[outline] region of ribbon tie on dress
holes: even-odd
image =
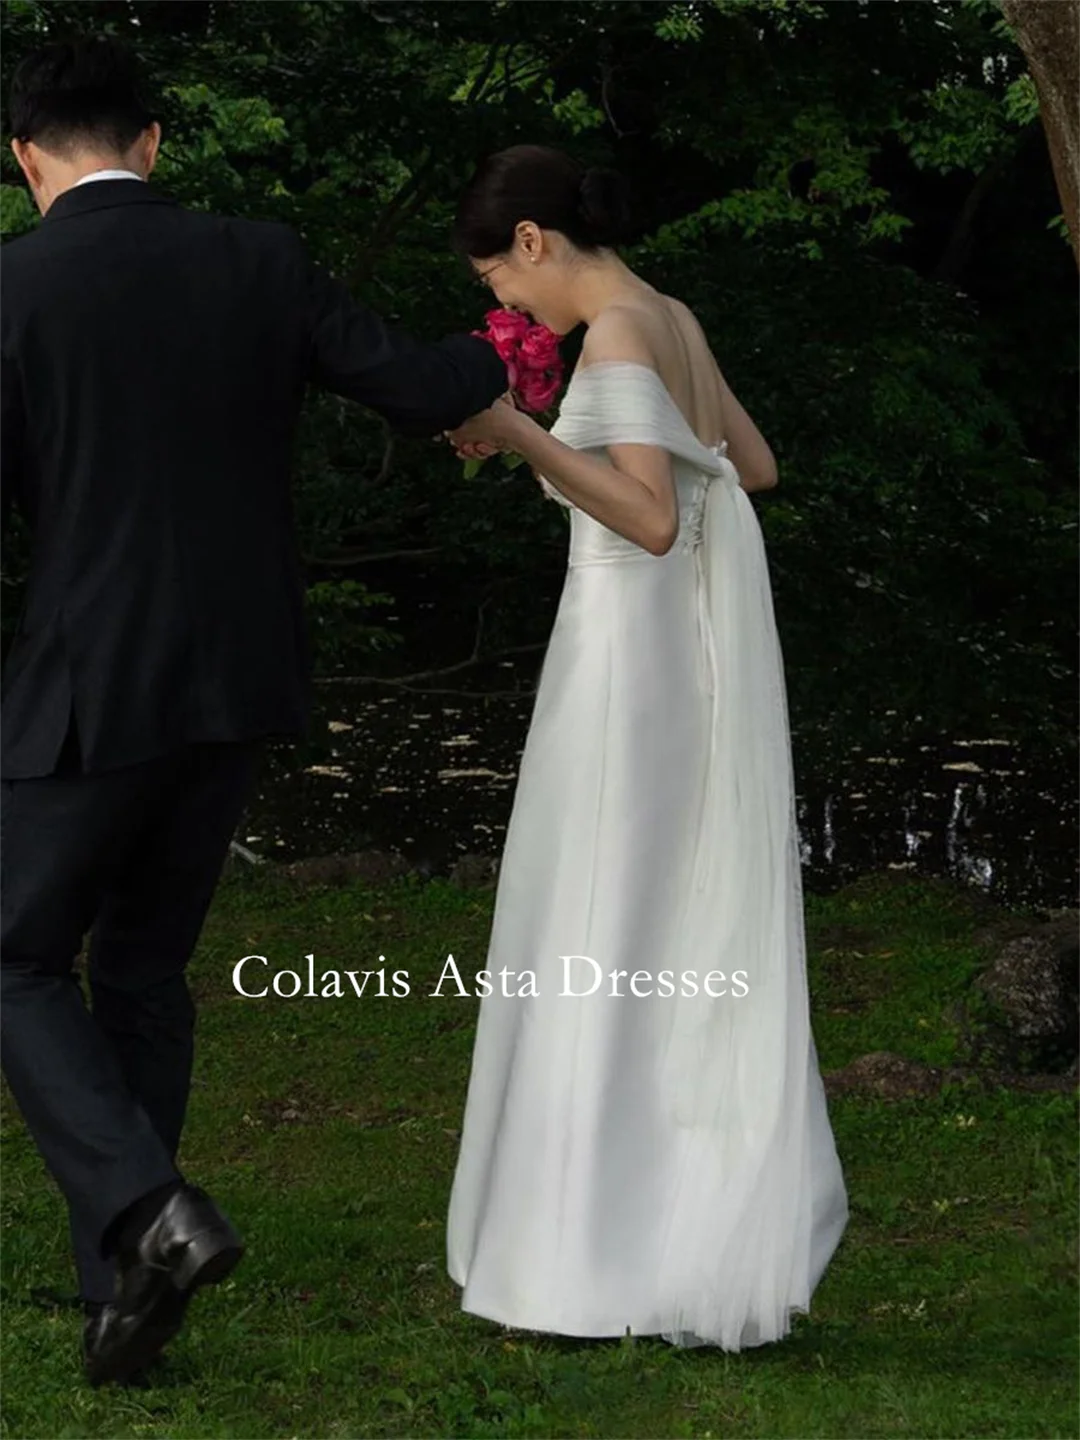
[[[698,892],[706,888],[710,873],[710,855],[708,845],[703,843],[708,811],[713,791],[718,745],[720,690],[717,660],[717,641],[711,620],[706,569],[706,549],[705,520],[711,484],[722,483],[722,477],[704,475],[700,498],[687,518],[686,546],[693,552],[695,577],[695,602],[697,615],[699,655],[704,654],[706,661],[703,683],[705,691],[711,698],[709,729],[709,749],[694,872],[694,887]],[[723,456],[726,443],[713,451]]]

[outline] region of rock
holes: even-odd
[[[998,911],[973,931],[970,938],[974,946],[994,952],[1001,950],[1011,941],[1030,932],[1032,920],[1011,913]]]
[[[494,856],[485,856],[468,853],[458,859],[449,873],[450,882],[462,888],[489,888],[495,884],[499,868],[499,858]]]
[[[1022,1072],[1065,1073],[1080,1053],[1080,935],[1077,910],[1057,911],[1051,919],[1005,939],[996,958],[976,980],[970,1014],[976,1026],[971,1055],[978,1063],[991,1063]]]
[[[284,864],[279,867],[279,872],[291,880],[310,885],[342,886],[355,880],[378,884],[411,872],[412,867],[401,855],[375,850],[313,857]]]
[[[841,1069],[826,1074],[823,1078],[828,1097],[855,1093],[871,1095],[885,1099],[935,1094],[945,1081],[955,1077],[938,1069],[887,1051],[865,1054]]]
[[[887,1100],[898,1100],[937,1094],[945,1085],[956,1085],[987,1093],[1001,1087],[1032,1093],[1070,1093],[1076,1089],[1076,1076],[1053,1074],[1030,1075],[1002,1070],[980,1070],[959,1066],[940,1069],[888,1052],[873,1052],[859,1058],[841,1069],[822,1075],[827,1096],[860,1095]]]
[[[222,873],[230,875],[237,874],[249,874],[266,867],[267,863],[264,857],[257,854],[249,848],[234,840],[230,842],[230,846],[224,861]]]
[[[1068,1074],[1015,1074],[991,1072],[985,1078],[988,1086],[994,1084],[1001,1085],[1014,1090],[1032,1093],[1074,1093],[1077,1086],[1076,1076]]]

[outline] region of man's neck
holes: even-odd
[[[134,171],[126,169],[115,169],[109,168],[88,173],[75,182],[75,186],[80,186],[86,183],[101,180],[122,179],[143,182],[144,177]]]
[[[62,182],[65,188],[70,188],[90,176],[104,171],[129,173],[137,175],[141,179],[145,179],[141,172],[130,162],[119,156],[100,156],[102,157],[82,158],[71,165],[69,172]]]
[[[94,176],[98,176],[102,171],[119,172],[145,182],[146,176],[122,158],[113,156],[91,158],[81,157],[49,177],[48,187],[44,194],[36,194],[41,212],[45,214],[54,202],[64,193]]]

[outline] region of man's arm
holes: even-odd
[[[402,435],[428,437],[456,427],[466,418],[487,408],[510,387],[505,365],[489,342],[466,334],[453,335],[434,343],[424,343],[387,324],[373,311],[353,299],[345,285],[305,258],[310,344],[308,378],[314,384],[366,406],[383,416]]]

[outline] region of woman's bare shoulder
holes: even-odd
[[[627,360],[655,367],[656,359],[647,310],[637,301],[620,300],[609,304],[595,316],[586,331],[582,347],[582,364],[589,364],[607,360]]]
[[[581,362],[583,366],[612,359],[632,360],[656,370],[679,394],[687,387],[679,382],[680,374],[705,366],[707,372],[714,372],[721,389],[727,386],[701,324],[690,307],[677,298],[652,290],[613,302],[600,311],[587,330],[582,349]]]

